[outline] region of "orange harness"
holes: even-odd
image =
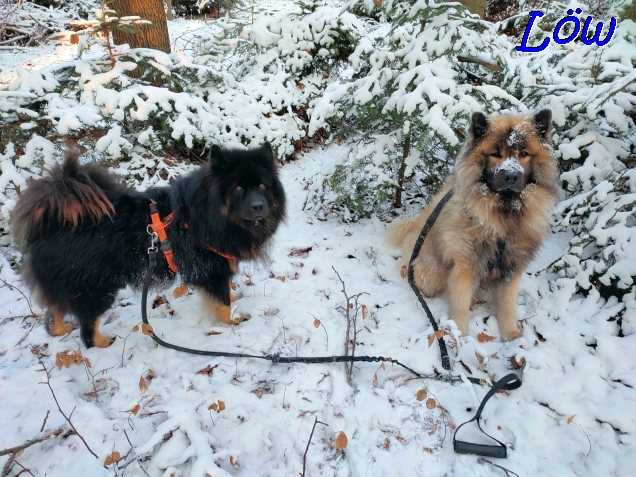
[[[174,261],[174,257],[170,242],[168,239],[166,230],[172,222],[173,216],[173,212],[167,215],[164,220],[161,220],[156,202],[150,202],[150,212],[151,222],[150,227],[157,235],[160,241],[161,249],[172,272],[177,273],[178,269]],[[202,242],[209,250],[226,259],[231,260],[236,260],[236,257],[228,254],[225,254],[204,242]],[[188,228],[188,224],[186,223],[184,228]]]
[[[151,229],[156,233],[160,241],[161,250],[163,253],[170,269],[176,274],[178,270],[174,261],[173,252],[167,236],[166,229],[172,222],[173,215],[171,212],[162,222],[158,210],[157,203],[153,201],[150,204]]]

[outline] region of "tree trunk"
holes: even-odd
[[[173,19],[173,11],[172,13],[173,4],[172,0],[166,0],[166,18],[168,21],[172,21]]]
[[[152,25],[143,25],[140,32],[134,34],[130,34],[118,31],[113,32],[114,41],[118,45],[125,44],[129,44],[131,48],[150,48],[160,50],[170,54],[170,41],[164,7],[163,0],[114,0],[111,7],[117,12],[118,17],[133,16],[138,16],[142,19],[151,21]]]
[[[478,14],[482,19],[484,15],[484,8],[485,0],[459,0],[460,3],[467,7],[470,12],[474,14]]]
[[[410,140],[411,136],[410,132],[404,139],[403,152],[403,158],[400,167],[398,171],[397,183],[395,189],[394,200],[393,204],[394,208],[400,208],[402,205],[402,192],[404,177],[406,166],[406,160],[410,153]]]

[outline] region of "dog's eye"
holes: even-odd
[[[241,191],[244,189],[240,186],[236,186],[235,189],[237,191]]]
[[[491,155],[496,158],[501,158],[502,156],[500,152],[497,151],[492,154]]]
[[[267,187],[263,184],[260,184],[259,187],[262,191],[263,190]]]
[[[523,158],[527,157],[529,155],[527,151],[523,151],[520,153],[520,157]]]

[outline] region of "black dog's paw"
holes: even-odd
[[[72,324],[64,322],[64,315],[59,313],[54,312],[51,310],[47,310],[44,317],[46,329],[49,335],[54,336],[61,336],[71,332],[76,328]]]

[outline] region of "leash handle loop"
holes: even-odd
[[[486,433],[482,428],[480,422],[480,417],[487,402],[494,394],[500,390],[511,390],[519,388],[523,383],[519,375],[515,373],[510,373],[496,382],[495,382],[482,401],[473,418],[461,424],[455,431],[453,438],[453,443],[454,451],[459,454],[471,454],[495,458],[507,458],[507,448],[505,444],[497,439]],[[480,431],[487,436],[498,443],[500,445],[486,445],[457,440],[457,434],[463,426],[473,421],[477,421],[477,425]]]

